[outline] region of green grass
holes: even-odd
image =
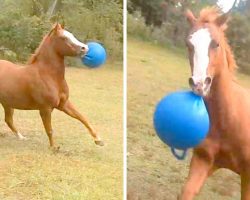
[[[119,63],[114,66],[106,66],[102,68],[91,70],[84,68],[67,68],[66,75],[70,90],[70,99],[81,112],[88,118],[92,125],[96,128],[106,145],[103,147],[96,146],[93,141],[87,130],[81,123],[59,111],[54,111],[52,117],[55,141],[60,147],[60,151],[56,153],[52,151],[48,148],[48,139],[43,127],[38,111],[15,111],[14,120],[16,125],[21,133],[28,137],[29,141],[18,141],[13,135],[3,120],[3,110],[0,111],[0,200],[7,200],[93,200],[113,200],[122,199],[123,190],[122,185],[123,166],[122,117],[122,64]]]
[[[150,199],[155,200],[176,200],[185,181],[188,174],[188,168],[192,152],[190,151],[186,160],[182,161],[177,161],[171,153],[169,148],[161,142],[154,132],[152,118],[155,106],[159,100],[169,92],[184,89],[188,89],[188,78],[190,75],[190,70],[187,58],[182,51],[176,51],[172,49],[160,47],[152,43],[141,41],[130,37],[128,40],[128,200],[134,200],[141,199],[146,200]],[[214,175],[207,180],[201,192],[196,199],[201,200],[240,200],[240,180],[239,176],[228,170],[218,170]],[[245,87],[250,87],[250,77],[242,74],[238,74],[239,80]]]

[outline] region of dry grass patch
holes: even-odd
[[[112,66],[107,65],[99,69],[91,70],[84,68],[67,68],[66,75],[70,90],[70,96],[71,100],[75,105],[90,121],[98,131],[103,139],[106,145],[103,147],[96,146],[91,137],[86,129],[81,123],[59,111],[54,111],[52,115],[52,122],[55,134],[55,140],[60,147],[60,152],[53,152],[48,147],[48,139],[41,122],[38,111],[15,111],[14,117],[16,126],[30,140],[26,141],[18,141],[11,133],[2,119],[0,123],[0,138],[1,142],[0,149],[0,199],[7,200],[41,200],[45,199],[62,200],[86,200],[90,199],[97,200],[106,199],[113,200],[122,199],[122,180],[123,168],[122,157],[123,153],[122,130],[122,75],[121,62]],[[3,119],[3,112],[1,109],[0,118]]]

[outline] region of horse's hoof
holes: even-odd
[[[17,138],[20,140],[25,141],[30,140],[28,138],[23,136],[22,138]]]
[[[60,146],[50,146],[50,149],[54,152],[59,152],[60,148]]]
[[[104,142],[100,140],[99,141],[95,141],[95,144],[100,146],[104,146]]]
[[[22,141],[28,140],[28,138],[23,136],[22,134],[18,132],[17,135],[18,140],[24,140]]]

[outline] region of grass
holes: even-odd
[[[190,151],[185,161],[177,161],[171,153],[169,148],[159,140],[154,131],[152,118],[155,106],[159,100],[169,92],[184,89],[188,89],[188,78],[190,75],[190,70],[188,62],[183,52],[179,51],[174,51],[173,49],[160,47],[152,43],[140,41],[134,38],[129,38],[128,41],[128,200],[137,200],[141,199],[146,200],[176,200],[185,181],[188,174],[189,164],[192,152]],[[212,177],[210,177],[206,182],[201,192],[196,199],[199,200],[209,200],[213,199],[220,200],[240,200],[240,180],[239,176],[228,170],[218,170]],[[250,77],[242,74],[238,74],[239,81],[246,87],[250,87]]]
[[[38,111],[22,111],[16,110],[14,115],[15,123],[21,133],[28,137],[29,141],[19,141],[13,136],[3,120],[3,110],[0,111],[0,128],[0,200],[45,200],[49,199],[54,200],[101,200],[106,199],[113,200],[122,199],[123,190],[122,187],[123,164],[122,121],[122,64],[119,63],[114,66],[106,66],[102,68],[91,70],[84,68],[66,68],[66,77],[70,90],[70,99],[75,105],[89,120],[98,131],[106,145],[103,147],[96,146],[93,141],[87,130],[81,123],[59,111],[54,111],[52,117],[52,122],[55,135],[55,140],[60,147],[59,153],[53,152],[48,147],[48,139],[43,127]]]

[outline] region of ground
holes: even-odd
[[[188,79],[190,72],[188,61],[183,50],[172,49],[165,47],[161,47],[153,43],[145,42],[129,37],[128,42],[128,200],[176,200],[185,181],[188,173],[188,168],[192,152],[189,150],[188,157],[183,161],[178,161],[171,153],[169,148],[159,140],[154,131],[152,118],[155,106],[159,100],[169,92],[184,89],[188,89]],[[219,170],[211,177],[207,181],[201,192],[196,199],[199,200],[240,200],[240,180],[239,176],[228,170]],[[239,80],[245,87],[250,87],[250,77],[238,73]]]
[[[48,139],[43,127],[38,111],[22,111],[16,110],[14,115],[15,123],[21,133],[30,139],[26,141],[19,141],[13,136],[3,120],[3,110],[0,111],[0,200],[45,200],[49,199],[58,200],[102,200],[106,199],[111,200],[115,200],[122,199],[123,192],[122,188],[123,178],[123,152],[122,97],[122,63],[116,64],[107,64],[104,68],[90,70],[85,68],[67,68],[66,75],[70,90],[70,99],[75,105],[89,120],[99,133],[106,145],[104,147],[96,146],[91,137],[86,129],[81,123],[59,111],[53,111],[52,120],[55,136],[55,141],[60,147],[59,152],[54,152],[48,148]]]

